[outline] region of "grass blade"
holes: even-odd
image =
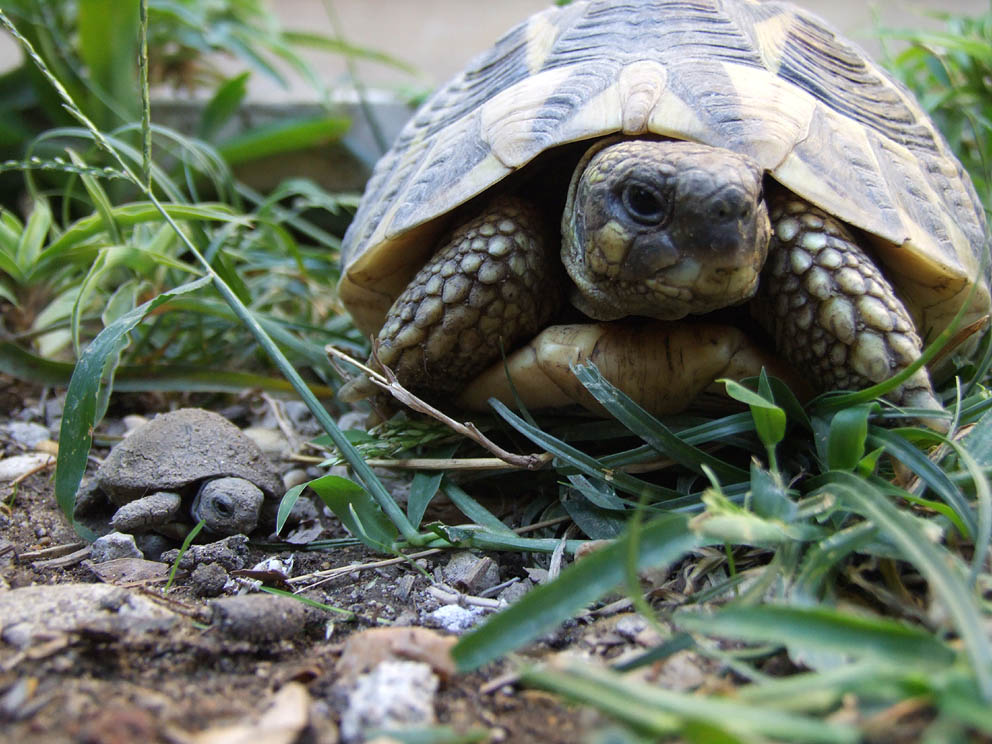
[[[804,716],[719,698],[670,691],[628,676],[572,659],[559,657],[553,665],[525,670],[521,676],[525,682],[559,693],[579,702],[589,704],[654,736],[670,735],[681,729],[692,741],[726,741],[726,735],[748,741],[766,741],[770,738],[790,742],[806,742],[820,744],[853,744],[861,739],[854,727],[818,721]],[[694,729],[701,736],[693,736]]]
[[[624,581],[627,557],[631,539],[628,535],[572,564],[555,581],[538,586],[506,610],[494,616],[477,629],[463,637],[453,649],[453,656],[459,669],[468,672],[532,641],[618,586]],[[643,524],[639,532],[636,564],[639,570],[669,564],[693,549],[709,543],[690,530],[687,519],[679,515],[666,515]]]
[[[703,465],[710,467],[722,481],[729,483],[746,481],[749,477],[747,472],[687,443],[656,418],[650,414],[628,396],[605,379],[592,362],[572,366],[572,371],[587,390],[620,422],[658,452],[701,474]]]
[[[880,493],[869,487],[864,481],[846,473],[836,473],[834,483],[827,487],[841,497],[846,504],[872,521],[883,535],[894,543],[925,578],[934,597],[938,599],[960,635],[983,699],[992,703],[992,647],[974,594],[969,590],[958,564],[951,554],[928,539],[912,517],[902,512]]]

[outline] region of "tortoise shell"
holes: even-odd
[[[966,300],[972,284],[978,284],[965,314],[965,323],[989,312],[989,277],[981,268],[986,238],[985,216],[970,179],[910,92],[816,16],[787,3],[747,0],[631,1],[588,0],[540,12],[514,28],[423,105],[377,165],[342,248],[341,299],[362,331],[376,332],[394,299],[433,250],[453,211],[552,150],[570,143],[613,135],[654,135],[722,147],[750,156],[784,187],[866,234],[926,340],[944,328]]]

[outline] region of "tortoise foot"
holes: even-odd
[[[886,380],[918,360],[923,346],[904,304],[868,254],[858,245],[850,230],[818,208],[789,195],[779,194],[771,199],[772,239],[759,293],[753,306],[754,314],[774,337],[776,346],[790,363],[809,377],[819,390],[861,389]],[[922,368],[887,397],[899,405],[943,410],[934,394],[926,368]]]

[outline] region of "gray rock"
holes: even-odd
[[[15,421],[3,425],[2,430],[10,439],[27,448],[32,449],[38,444],[51,438],[51,434],[48,428],[40,424],[29,422],[19,422]]]
[[[206,597],[215,597],[221,594],[229,579],[229,574],[220,563],[208,563],[197,566],[190,578],[192,590],[197,596]]]
[[[230,638],[255,642],[276,641],[295,637],[305,629],[307,614],[306,606],[302,602],[292,598],[268,594],[249,594],[218,599],[211,602],[212,618],[213,624],[219,628],[224,635]]]
[[[477,607],[462,607],[458,605],[453,604],[442,606],[427,614],[428,618],[445,630],[452,633],[463,633],[475,625],[484,615],[484,609]]]
[[[244,535],[232,535],[216,542],[200,545],[191,545],[182,556],[179,567],[184,570],[191,571],[201,564],[215,562],[219,564],[229,571],[243,569],[248,563],[248,538]],[[162,552],[161,561],[169,563],[173,563],[179,555],[179,549]]]
[[[533,588],[534,584],[530,579],[525,578],[508,586],[497,595],[497,599],[504,601],[510,604],[518,600],[529,591]]]
[[[120,558],[144,558],[143,554],[137,546],[133,535],[120,532],[112,532],[99,538],[92,543],[90,550],[90,559],[95,563],[102,563]]]
[[[0,639],[22,649],[48,638],[52,633],[97,630],[107,633],[122,634],[168,629],[177,621],[178,616],[135,591],[104,584],[84,584],[72,583],[23,587],[0,593]]]
[[[443,576],[448,583],[460,590],[472,594],[477,594],[500,583],[499,567],[489,556],[478,556],[469,551],[460,551],[453,554],[443,570]]]
[[[383,661],[370,672],[359,677],[354,688],[348,697],[347,706],[341,717],[341,736],[345,743],[366,741],[366,733],[374,729],[399,729],[432,725],[436,722],[435,701],[439,680],[428,664],[422,662],[402,661]]]

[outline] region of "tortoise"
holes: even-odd
[[[595,404],[568,368],[591,358],[608,379],[653,413],[676,413],[720,388],[717,378],[753,376],[764,366],[812,392],[863,388],[888,378],[919,358],[923,343],[945,329],[960,309],[963,324],[978,322],[990,311],[989,276],[982,263],[986,240],[985,214],[969,178],[912,94],[815,15],[787,3],[746,0],[629,0],[623,3],[589,0],[539,12],[513,29],[422,105],[378,163],[343,242],[339,296],[360,330],[376,336],[377,358],[406,387],[426,398],[471,409],[484,408],[490,395],[512,404],[515,393],[530,407]],[[927,370],[920,369],[887,397],[899,405],[940,410]],[[342,388],[342,398],[356,400],[375,388],[360,377]]]
[[[184,538],[192,524],[203,520],[205,532],[219,535],[250,534],[262,522],[274,523],[276,506],[284,489],[272,466],[256,444],[235,425],[215,412],[194,408],[184,408],[160,415],[137,428],[113,448],[96,473],[96,485],[116,509],[109,526],[118,531],[138,534],[153,530],[178,539]]]

